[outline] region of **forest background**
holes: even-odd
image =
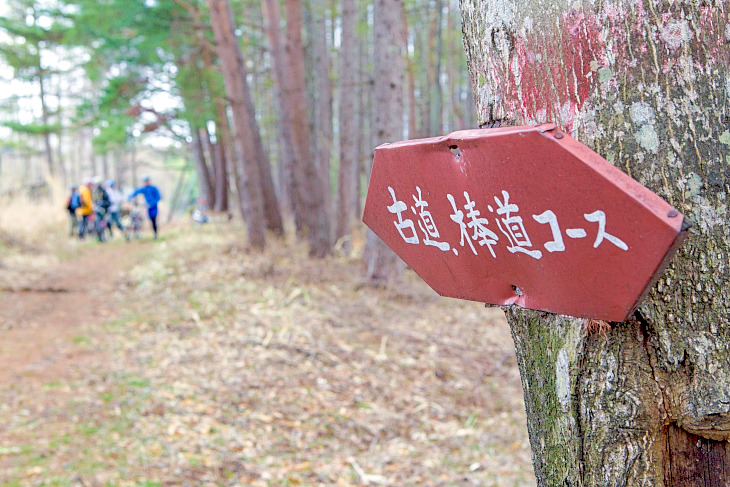
[[[141,173],[151,173],[162,187],[170,213],[179,212],[202,197],[211,211],[244,215],[250,245],[264,247],[266,229],[280,235],[286,223],[292,222],[298,237],[309,240],[311,255],[326,256],[338,241],[346,246],[349,233],[358,222],[374,146],[386,141],[432,136],[475,126],[474,102],[461,37],[458,3],[454,0],[415,0],[391,5],[355,0],[289,0],[280,5],[275,1],[120,0],[8,0],[0,22],[0,56],[5,87],[0,113],[4,135],[0,144],[0,197],[23,189],[36,193],[49,177],[66,185],[89,176],[117,179],[124,190],[135,186]],[[394,85],[398,98],[387,98]]]

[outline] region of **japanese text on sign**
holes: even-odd
[[[388,187],[393,203],[386,208],[397,218],[393,222],[400,235],[406,243],[417,245],[422,241],[426,245],[435,247],[444,252],[452,251],[457,257],[461,248],[467,246],[474,255],[478,255],[478,248],[486,247],[493,258],[496,258],[495,248],[500,241],[500,235],[488,228],[489,220],[482,214],[483,206],[478,207],[467,191],[463,191],[463,200],[448,193],[445,196],[452,208],[451,221],[460,227],[460,240],[458,244],[443,240],[431,213],[428,209],[429,203],[424,198],[420,186],[415,187],[416,192],[411,195],[414,202],[410,209],[416,217],[421,237],[407,211],[409,206],[397,197],[392,187]],[[504,239],[502,241],[509,253],[523,253],[539,261],[543,256],[542,250],[535,247],[529,236],[517,204],[510,201],[510,194],[503,189],[500,196],[493,196],[495,207],[488,203],[485,210],[494,215],[494,223]],[[610,244],[624,251],[628,251],[629,247],[624,241],[606,231],[606,216],[603,210],[597,209],[583,215],[585,220],[591,224],[590,231],[595,230],[594,249],[602,245]],[[548,209],[541,213],[530,215],[536,223],[549,225],[553,239],[542,246],[549,252],[564,252],[566,248],[556,213]],[[586,228],[567,228],[564,234],[571,239],[582,239],[588,237]]]

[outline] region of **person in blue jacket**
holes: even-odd
[[[148,217],[152,223],[154,234],[154,238],[157,239],[158,237],[157,214],[158,216],[158,203],[161,199],[160,193],[157,187],[151,184],[149,175],[143,175],[141,179],[143,183],[143,185],[135,189],[133,193],[128,197],[128,201],[130,201],[140,194],[143,196],[148,207]]]

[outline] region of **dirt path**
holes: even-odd
[[[412,274],[402,276],[397,287],[381,290],[358,285],[359,261],[334,256],[324,261],[308,260],[305,247],[273,242],[264,254],[247,252],[239,230],[210,226],[172,233],[161,241],[73,245],[59,252],[78,256],[60,261],[47,253],[24,252],[29,261],[5,259],[0,270],[0,287],[14,285],[21,289],[0,291],[0,485],[110,485],[127,486],[220,485],[230,486],[311,485],[354,486],[379,483],[394,486],[488,485],[534,487],[520,381],[510,333],[499,310],[438,297]],[[150,264],[130,272],[134,265]]]
[[[123,272],[150,246],[145,242],[135,242],[128,245],[113,242],[103,245],[83,245],[78,248],[78,255],[70,259],[63,260],[54,268],[46,270],[28,285],[16,289],[6,288],[0,289],[0,384],[21,380],[32,380],[44,383],[60,380],[68,374],[70,367],[80,367],[100,359],[99,352],[88,349],[85,336],[94,325],[113,318],[118,314],[117,303],[114,293]]]

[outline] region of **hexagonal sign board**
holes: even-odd
[[[568,315],[619,322],[630,316],[659,276],[687,234],[689,224],[677,210],[584,145],[551,125],[458,131],[446,136],[387,144],[376,148],[363,219],[367,225],[440,295],[500,305],[514,305]]]

